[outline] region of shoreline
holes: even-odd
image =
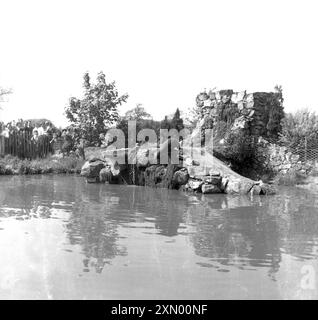
[[[76,175],[84,177],[81,175],[81,171],[84,165],[88,160],[81,159],[72,155],[63,157],[55,155],[42,159],[35,159],[31,160],[18,158],[13,156],[7,155],[7,156],[0,158],[0,176],[37,175],[53,175],[57,174]],[[307,185],[306,180],[310,178],[310,174],[305,177],[302,177],[301,182],[297,177],[290,175],[286,176],[282,179],[277,175],[275,181],[272,185],[276,187],[287,185],[296,187],[300,184],[303,185]],[[134,183],[128,183],[128,185],[141,185],[153,187],[158,187],[149,182],[145,184]],[[110,183],[113,184],[122,184],[120,183]]]
[[[5,156],[4,158],[0,158],[0,175],[23,175],[46,174],[78,174],[81,172],[81,168],[85,161],[81,159],[77,158],[73,156],[60,157],[52,156],[48,158],[42,159],[32,159],[34,160],[23,159],[23,160],[13,156]]]

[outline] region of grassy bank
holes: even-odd
[[[276,174],[276,175],[273,180],[274,183],[278,185],[292,186],[306,184],[310,178],[314,177],[318,177],[318,168],[316,167],[312,167],[310,171],[309,169],[307,173],[301,173],[295,170],[291,170],[287,173],[286,174],[280,173]]]
[[[74,157],[76,156],[72,156],[61,158],[57,158],[53,156],[44,159],[26,160],[22,160],[16,157],[10,156],[5,156],[4,158],[0,158],[0,175],[28,174],[32,174],[67,173],[80,173],[82,167],[85,162],[81,159]]]

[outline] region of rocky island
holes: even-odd
[[[245,92],[235,93],[231,90],[223,90],[218,92],[200,93],[196,99],[197,105],[200,115],[200,119],[192,132],[184,143],[188,140],[199,139],[205,146],[203,152],[198,152],[194,158],[181,156],[179,164],[154,164],[148,159],[151,152],[158,146],[143,144],[132,149],[123,148],[116,151],[127,159],[134,159],[133,164],[119,164],[113,156],[113,151],[101,148],[87,148],[88,160],[82,168],[81,175],[87,178],[87,182],[103,182],[132,184],[144,186],[167,188],[211,194],[217,193],[238,194],[275,194],[275,189],[273,185],[240,174],[232,169],[223,153],[231,144],[231,135],[248,137],[253,140],[258,149],[260,141],[275,137],[277,129],[273,119],[278,123],[283,115],[280,95],[276,93],[255,93],[249,94]],[[206,130],[213,130],[212,140],[207,141]]]

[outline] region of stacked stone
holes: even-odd
[[[200,93],[196,99],[197,106],[200,108],[202,121],[203,129],[205,128],[204,124],[208,122],[208,120],[212,120],[212,124],[219,120],[226,121],[226,120],[222,114],[222,110],[229,107],[233,108],[238,113],[232,124],[232,130],[243,129],[249,129],[251,135],[258,136],[266,136],[266,127],[268,122],[270,109],[275,107],[280,102],[275,98],[275,93],[259,92],[246,94],[246,91],[238,92],[234,93],[233,90],[222,90],[216,92],[212,91]]]
[[[188,180],[188,182],[185,186],[185,190],[189,191],[189,190],[205,194],[209,194],[224,193],[228,182],[228,179],[222,177],[219,172],[212,172],[208,175],[200,177],[193,177]]]
[[[183,187],[183,191],[189,191],[197,193],[208,194],[217,194],[221,193],[226,194],[235,194],[268,195],[277,193],[275,189],[272,185],[265,184],[261,181],[255,181],[248,179],[244,180],[237,178],[236,180],[232,177],[223,176],[218,172],[211,171],[209,175],[203,176],[190,176],[188,181]]]
[[[300,160],[300,156],[296,154],[291,153],[287,148],[283,146],[279,146],[275,144],[269,144],[265,146],[258,146],[258,151],[257,153],[260,157],[259,161],[261,161],[266,168],[275,173],[287,174],[291,172],[298,172],[302,174],[308,174],[311,169],[311,165],[308,163],[304,163]]]

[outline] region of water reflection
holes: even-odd
[[[302,261],[318,258],[318,214],[317,194],[304,190],[300,191],[296,188],[283,188],[278,195],[267,197],[252,197],[216,195],[210,196],[200,195],[196,196],[170,190],[125,186],[113,186],[97,184],[86,184],[81,178],[72,176],[35,176],[33,177],[0,177],[0,233],[2,228],[1,223],[2,218],[12,218],[25,220],[34,218],[49,219],[61,219],[65,227],[65,233],[71,246],[80,246],[83,257],[82,271],[87,272],[94,270],[99,274],[116,257],[130,255],[122,240],[128,236],[123,230],[140,230],[145,237],[149,234],[172,239],[186,236],[196,256],[205,260],[197,261],[198,266],[227,273],[233,267],[251,272],[265,267],[269,277],[273,280],[281,265],[283,253]]]

